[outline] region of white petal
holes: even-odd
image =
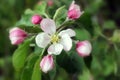
[[[53,20],[49,19],[43,19],[40,24],[41,25],[41,29],[46,33],[50,34],[54,34],[56,32],[56,28],[55,23]]]
[[[36,37],[35,39],[36,41],[37,46],[43,48],[45,48],[50,42],[50,36],[46,33],[39,33]]]
[[[42,70],[42,71],[46,73],[52,69],[53,69],[54,65],[53,57],[51,55],[47,55],[46,57],[45,55],[40,63],[40,66]]]
[[[79,55],[83,57],[88,56],[89,56],[92,50],[92,47],[90,42],[86,40],[84,41],[78,42],[76,48],[77,51]]]
[[[61,53],[63,49],[63,45],[59,44],[55,43],[57,44],[52,44],[48,49],[48,54],[60,55],[59,54]]]
[[[63,36],[61,35],[67,34],[71,37],[75,36],[76,35],[75,31],[71,29],[66,29],[68,30],[64,30],[59,33],[60,36]]]
[[[72,45],[72,40],[68,34],[65,34],[61,36],[60,44],[61,43],[62,44],[65,51],[69,51],[71,49]]]

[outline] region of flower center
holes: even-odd
[[[59,36],[55,34],[51,36],[51,42],[54,43],[58,43],[60,38],[59,37]]]

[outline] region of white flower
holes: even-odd
[[[56,26],[54,21],[50,19],[44,19],[42,20],[40,26],[41,24],[41,28],[44,32],[38,34],[35,39],[36,41],[37,46],[43,48],[45,48],[49,43],[50,45],[47,51],[48,51],[48,55],[49,54],[59,55],[62,51],[64,48],[65,51],[69,51],[71,49],[72,45],[72,41],[71,37],[75,36],[77,34],[71,29],[64,30],[59,33],[56,32]]]

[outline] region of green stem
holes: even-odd
[[[104,35],[105,34],[100,33],[100,36],[107,40],[108,41],[110,40]]]
[[[44,15],[46,18],[50,18],[49,17],[45,12]]]
[[[118,52],[118,48],[116,44],[115,43],[113,44],[116,52]]]
[[[60,28],[56,31],[59,33],[60,31],[66,27],[67,26],[64,26]]]
[[[66,27],[65,24],[70,21],[69,20],[67,17],[64,22],[58,27],[57,31],[58,33],[63,29]]]
[[[45,47],[42,51],[41,55],[40,56],[41,58],[44,53],[46,48]]]

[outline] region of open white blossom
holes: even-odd
[[[48,55],[49,54],[59,55],[62,51],[64,48],[65,51],[69,51],[71,49],[72,45],[72,41],[71,37],[75,36],[76,34],[74,30],[70,29],[64,30],[59,33],[56,32],[56,26],[54,21],[50,19],[46,19],[48,18],[44,19],[43,19],[40,24],[41,26],[41,28],[44,32],[38,34],[35,39],[36,41],[37,46],[43,48],[45,48],[49,43],[50,45],[47,51],[48,51]]]

